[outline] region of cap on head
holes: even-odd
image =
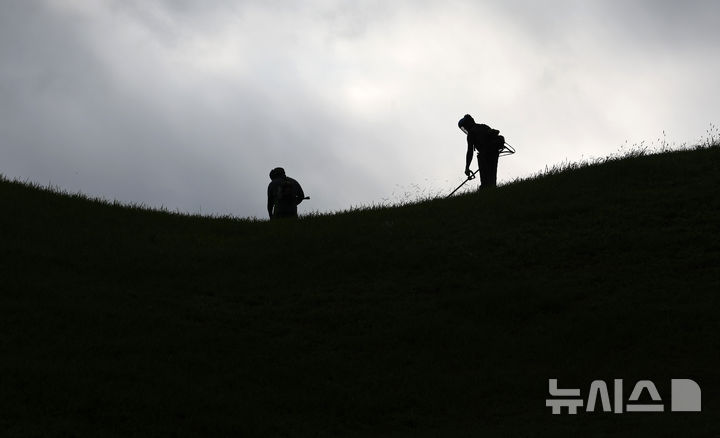
[[[470,127],[474,125],[475,123],[474,119],[468,114],[467,114],[458,122],[458,126],[466,135]]]
[[[285,176],[285,172],[283,168],[279,167],[278,167],[271,170],[269,175],[271,179],[275,179],[276,178]]]

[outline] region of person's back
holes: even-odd
[[[287,176],[282,168],[275,168],[270,173],[271,181],[268,187],[268,213],[271,219],[280,218],[297,218],[297,205],[302,202],[304,195],[302,188],[296,180]]]
[[[499,131],[491,128],[487,125],[483,124],[476,124],[468,129],[468,141],[472,143],[478,152],[482,152],[488,149],[494,152],[501,149],[502,145],[499,134]]]

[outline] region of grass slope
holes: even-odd
[[[0,182],[0,328],[0,436],[556,436],[717,436],[720,432],[720,336],[720,196],[720,151],[719,147],[613,161],[512,184],[489,193],[478,193],[395,208],[383,208],[276,223],[192,217],[110,205],[9,182]],[[593,379],[626,379],[625,399],[638,379],[653,379],[667,403],[670,378],[694,378],[704,390],[702,414],[591,414],[552,416],[546,405],[548,378],[559,378],[561,387],[582,388],[584,398]]]

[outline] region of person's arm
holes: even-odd
[[[267,203],[267,207],[269,218],[272,219],[273,215],[274,200],[273,197],[271,188],[272,186],[272,182],[268,187],[268,191],[267,196],[268,200]]]
[[[466,156],[466,161],[465,172],[466,176],[470,176],[471,172],[469,168],[473,158],[474,147],[469,138],[468,139],[468,144]]]
[[[305,195],[302,188],[299,183],[296,182],[297,186],[296,205],[298,205],[304,200],[305,196]]]

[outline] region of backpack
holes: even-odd
[[[294,182],[287,177],[283,177],[277,189],[276,196],[276,203],[286,205],[296,205],[297,190]]]

